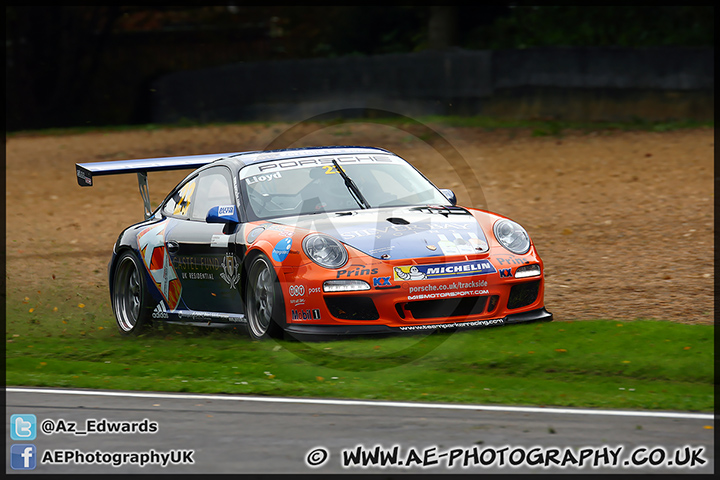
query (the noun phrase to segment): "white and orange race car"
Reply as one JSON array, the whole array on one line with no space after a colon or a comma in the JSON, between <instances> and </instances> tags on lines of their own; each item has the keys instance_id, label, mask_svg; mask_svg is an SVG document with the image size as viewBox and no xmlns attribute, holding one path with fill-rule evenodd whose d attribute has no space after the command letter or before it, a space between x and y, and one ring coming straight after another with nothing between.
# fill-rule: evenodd
<instances>
[{"instance_id":1,"label":"white and orange race car","mask_svg":"<svg viewBox=\"0 0 720 480\"><path fill-rule=\"evenodd\" d=\"M404 159L384 149L365 147L318 147L76 164L78 184L91 187L96 176L136 172L145 204L145 220L124 230L116 241L109 267L109 284L112 305L120 332L133 335L156 321L244 328L252 338L357 335L460 329L553 319L544 307L543 263L525 229L508 218L487 211L457 206L453 192L439 189ZM148 171L195 169L151 212L147 186Z\"/></svg>"}]
</instances>

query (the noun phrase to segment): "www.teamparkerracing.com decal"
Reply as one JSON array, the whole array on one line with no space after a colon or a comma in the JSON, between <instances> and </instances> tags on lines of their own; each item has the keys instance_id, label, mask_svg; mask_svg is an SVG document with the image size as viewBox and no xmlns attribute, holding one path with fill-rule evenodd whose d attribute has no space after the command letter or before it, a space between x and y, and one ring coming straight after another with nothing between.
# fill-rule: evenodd
<instances>
[{"instance_id":1,"label":"www.teamparkerracing.com decal","mask_svg":"<svg viewBox=\"0 0 720 480\"><path fill-rule=\"evenodd\" d=\"M451 263L406 266L394 267L393 272L395 281L410 281L430 279L436 279L480 275L484 275L496 273L496 268L488 261L482 260L480 261L471 261Z\"/></svg>"},{"instance_id":2,"label":"www.teamparkerracing.com decal","mask_svg":"<svg viewBox=\"0 0 720 480\"><path fill-rule=\"evenodd\" d=\"M413 325L397 327L402 331L424 330L441 329L466 328L479 327L501 326L505 324L505 320L501 318L502 319L496 319L461 322L455 322L442 324L420 325Z\"/></svg>"}]
</instances>

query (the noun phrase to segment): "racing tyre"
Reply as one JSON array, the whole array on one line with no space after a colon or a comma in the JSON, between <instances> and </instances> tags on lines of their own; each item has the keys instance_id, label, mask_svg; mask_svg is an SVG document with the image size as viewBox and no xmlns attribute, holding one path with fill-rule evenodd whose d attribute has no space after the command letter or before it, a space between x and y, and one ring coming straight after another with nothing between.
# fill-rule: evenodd
<instances>
[{"instance_id":1,"label":"racing tyre","mask_svg":"<svg viewBox=\"0 0 720 480\"><path fill-rule=\"evenodd\" d=\"M118 260L115 269L112 295L111 293L112 306L120 333L126 335L136 335L146 327L150 326L152 322L152 306L150 305L151 297L147 289L144 276L139 261L133 252L125 251Z\"/></svg>"},{"instance_id":2,"label":"racing tyre","mask_svg":"<svg viewBox=\"0 0 720 480\"><path fill-rule=\"evenodd\" d=\"M246 313L248 334L254 339L259 340L269 338L282 338L285 311L280 284L271 262L266 256L261 254L253 260L248 271L248 280L246 286Z\"/></svg>"}]
</instances>

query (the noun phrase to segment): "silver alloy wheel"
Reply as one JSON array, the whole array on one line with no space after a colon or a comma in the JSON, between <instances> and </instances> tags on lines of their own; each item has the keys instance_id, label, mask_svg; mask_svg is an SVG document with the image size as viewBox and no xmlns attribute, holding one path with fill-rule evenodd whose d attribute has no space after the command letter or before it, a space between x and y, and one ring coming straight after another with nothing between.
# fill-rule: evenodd
<instances>
[{"instance_id":1,"label":"silver alloy wheel","mask_svg":"<svg viewBox=\"0 0 720 480\"><path fill-rule=\"evenodd\" d=\"M128 333L133 331L138 325L138 321L140 317L142 297L142 288L140 274L136 264L130 256L126 255L121 259L116 271L113 298L113 304L118 325L122 331Z\"/></svg>"},{"instance_id":2,"label":"silver alloy wheel","mask_svg":"<svg viewBox=\"0 0 720 480\"><path fill-rule=\"evenodd\" d=\"M275 305L275 284L274 273L271 266L264 257L259 257L253 262L249 276L249 282L247 300L248 326L253 337L259 339L267 334L272 322Z\"/></svg>"}]
</instances>

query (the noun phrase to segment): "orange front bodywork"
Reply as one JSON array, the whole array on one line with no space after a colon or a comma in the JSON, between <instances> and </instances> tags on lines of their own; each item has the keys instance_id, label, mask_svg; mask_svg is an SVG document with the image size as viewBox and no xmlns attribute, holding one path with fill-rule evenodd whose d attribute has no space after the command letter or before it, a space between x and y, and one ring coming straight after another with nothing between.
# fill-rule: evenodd
<instances>
[{"instance_id":1,"label":"orange front bodywork","mask_svg":"<svg viewBox=\"0 0 720 480\"><path fill-rule=\"evenodd\" d=\"M487 237L489 249L482 253L417 258L385 259L375 258L346 244L349 259L343 267L336 269L323 268L308 258L302 250L302 238L313 232L275 224L268 228L248 245L248 253L258 248L272 259L282 288L288 325L305 325L384 326L402 330L431 325L470 323L491 326L495 320L544 308L544 285L543 264L533 245L525 255L515 255L498 244L492 233L492 222L504 217L477 210L471 210ZM323 287L325 281L338 280L361 280L369 286L368 290L336 292L326 292ZM514 278L518 268L527 265L540 265L540 275L523 278ZM288 245L287 237L291 239L289 250L273 257L276 247Z\"/></svg>"}]
</instances>

